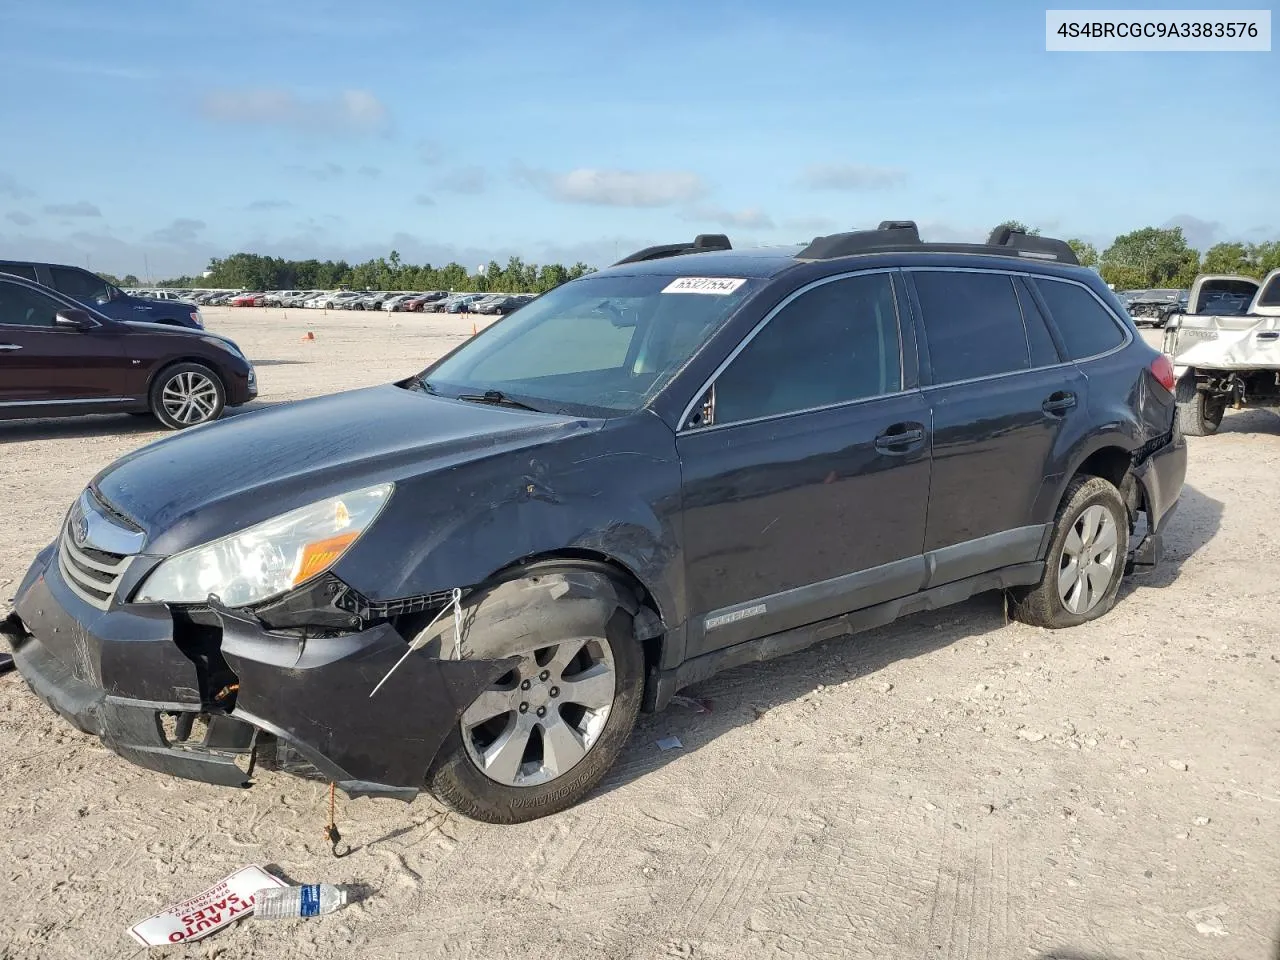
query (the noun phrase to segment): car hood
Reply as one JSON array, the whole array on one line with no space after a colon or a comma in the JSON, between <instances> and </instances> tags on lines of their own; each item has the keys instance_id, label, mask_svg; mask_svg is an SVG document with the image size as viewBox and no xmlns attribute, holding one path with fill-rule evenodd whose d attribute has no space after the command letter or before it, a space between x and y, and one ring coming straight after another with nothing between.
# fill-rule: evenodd
<instances>
[{"instance_id":1,"label":"car hood","mask_svg":"<svg viewBox=\"0 0 1280 960\"><path fill-rule=\"evenodd\" d=\"M405 479L600 428L603 422L436 397L388 385L321 397L239 415L181 432L127 455L99 474L93 484L105 501L141 526L147 533L146 553L168 554L221 537L297 507L369 485Z\"/></svg>"}]
</instances>

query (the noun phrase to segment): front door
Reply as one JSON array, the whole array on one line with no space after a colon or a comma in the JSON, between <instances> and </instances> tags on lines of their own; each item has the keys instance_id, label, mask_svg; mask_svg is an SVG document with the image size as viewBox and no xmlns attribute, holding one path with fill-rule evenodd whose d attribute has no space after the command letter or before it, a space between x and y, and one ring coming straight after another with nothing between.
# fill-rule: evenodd
<instances>
[{"instance_id":1,"label":"front door","mask_svg":"<svg viewBox=\"0 0 1280 960\"><path fill-rule=\"evenodd\" d=\"M38 416L41 408L66 403L99 402L110 405L121 397L119 380L129 367L119 338L105 326L82 330L54 327L54 316L65 305L40 291L0 279L0 401L6 415Z\"/></svg>"},{"instance_id":2,"label":"front door","mask_svg":"<svg viewBox=\"0 0 1280 960\"><path fill-rule=\"evenodd\" d=\"M695 425L685 424L676 439L682 470L685 561L689 616L688 649L694 655L817 621L915 592L923 576L922 552L930 476L930 429L927 405L914 385L914 350L905 369L894 271L878 271L823 280L788 299L736 352L716 376Z\"/></svg>"}]
</instances>

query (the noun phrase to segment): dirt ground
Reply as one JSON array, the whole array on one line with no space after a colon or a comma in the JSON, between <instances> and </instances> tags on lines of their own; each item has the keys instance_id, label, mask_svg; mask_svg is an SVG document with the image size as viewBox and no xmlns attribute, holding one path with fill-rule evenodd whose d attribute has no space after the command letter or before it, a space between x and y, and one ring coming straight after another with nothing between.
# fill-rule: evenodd
<instances>
[{"instance_id":1,"label":"dirt ground","mask_svg":"<svg viewBox=\"0 0 1280 960\"><path fill-rule=\"evenodd\" d=\"M802 958L1276 958L1280 924L1280 699L1277 688L1280 420L1268 412L1229 413L1218 436L1190 441L1190 472L1160 570L1127 583L1116 611L1090 626L1055 633L1004 622L1000 597L989 596L770 663L737 669L686 692L711 701L710 714L679 705L643 719L620 763L592 799L570 812L520 827L492 827L445 815L431 801L339 800L339 825L355 852L335 861L323 839L325 787L267 773L247 792L180 781L134 768L53 716L13 673L0 678L0 959L123 958L143 953L124 934L129 925L250 863L273 864L295 880L361 884L366 898L335 916L275 925L245 921L192 946L156 951L157 956L203 958ZM209 327L235 337L258 364L263 405L387 380L414 372L470 332L471 318L210 308ZM0 550L0 602L4 602L79 490L103 465L161 434L133 417L0 424L0 489L8 509ZM654 741L674 734L684 748L661 752Z\"/></svg>"}]
</instances>

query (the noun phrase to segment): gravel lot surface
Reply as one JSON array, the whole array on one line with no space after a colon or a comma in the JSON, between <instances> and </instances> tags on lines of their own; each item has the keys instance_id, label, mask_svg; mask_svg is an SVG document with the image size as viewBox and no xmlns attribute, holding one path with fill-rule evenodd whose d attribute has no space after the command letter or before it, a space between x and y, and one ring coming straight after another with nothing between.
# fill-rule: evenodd
<instances>
[{"instance_id":1,"label":"gravel lot surface","mask_svg":"<svg viewBox=\"0 0 1280 960\"><path fill-rule=\"evenodd\" d=\"M299 882L363 883L367 897L338 915L274 925L246 921L187 947L155 951L155 956L203 958L792 958L1275 958L1280 921L1280 699L1277 694L1280 551L1280 419L1268 412L1229 413L1218 436L1191 440L1188 482L1158 572L1126 582L1118 608L1097 624L1056 633L1004 622L1000 598L993 595L770 663L735 670L685 692L711 701L709 714L681 705L644 717L620 763L590 801L564 815L507 829L446 816L432 801L339 800L339 824L354 854L334 861L323 837L328 789L268 772L251 791L229 791L137 770L51 714L13 673L0 677L0 959L139 956L125 928L167 904L197 893L246 863L273 864ZM258 365L263 405L390 380L412 373L471 333L472 318L248 309L207 309L210 328L234 336ZM0 424L0 486L9 510L0 548L0 601L6 599L83 484L116 457L161 435L148 421L125 416ZM654 741L674 734L684 748L661 752Z\"/></svg>"}]
</instances>

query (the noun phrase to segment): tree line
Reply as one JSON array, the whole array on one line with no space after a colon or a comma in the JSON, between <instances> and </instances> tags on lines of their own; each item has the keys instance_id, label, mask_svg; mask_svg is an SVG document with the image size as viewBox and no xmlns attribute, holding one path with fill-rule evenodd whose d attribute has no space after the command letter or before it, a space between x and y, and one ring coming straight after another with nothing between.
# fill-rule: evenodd
<instances>
[{"instance_id":1,"label":"tree line","mask_svg":"<svg viewBox=\"0 0 1280 960\"><path fill-rule=\"evenodd\" d=\"M1078 239L1067 240L1082 265L1096 268L1105 281L1119 290L1189 287L1197 274L1233 274L1260 279L1271 270L1280 268L1280 240L1254 244L1232 241L1216 243L1203 254L1188 245L1181 227L1146 227L1118 236L1100 255L1094 245ZM1016 221L1007 221L1001 224L1038 236L1039 230Z\"/></svg>"},{"instance_id":2,"label":"tree line","mask_svg":"<svg viewBox=\"0 0 1280 960\"><path fill-rule=\"evenodd\" d=\"M207 276L185 276L159 282L159 287L264 290L340 289L417 291L436 290L501 293L541 293L593 271L585 263L536 265L513 255L505 266L493 261L481 272L473 274L456 261L440 267L404 263L395 249L389 255L353 265L343 260L289 260L244 252L210 260ZM1068 240L1082 265L1095 268L1116 290L1189 287L1197 273L1235 274L1260 279L1269 271L1280 267L1280 240L1258 243L1220 242L1201 253L1189 246L1181 227L1145 227L1119 236L1100 254L1093 244L1079 239ZM127 288L142 285L138 278L131 274L119 279L103 274L109 280ZM1001 224L1038 236L1039 230L1012 219Z\"/></svg>"},{"instance_id":3,"label":"tree line","mask_svg":"<svg viewBox=\"0 0 1280 960\"><path fill-rule=\"evenodd\" d=\"M199 277L184 276L159 282L157 287L268 290L324 290L335 289L415 291L438 290L495 293L541 293L591 272L592 268L580 262L573 265L525 263L520 257L512 256L504 266L492 260L480 273L472 274L456 261L440 267L404 263L394 249L390 255L355 264L340 260L308 260L298 261L243 252L211 260L206 274ZM116 282L123 286L140 286L137 276L129 275Z\"/></svg>"}]
</instances>

